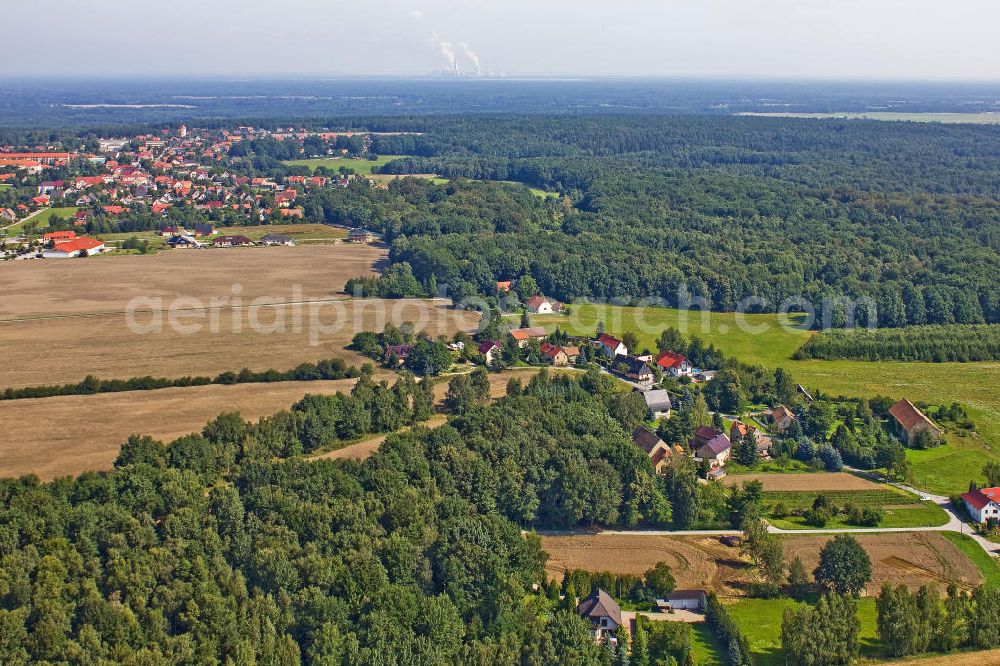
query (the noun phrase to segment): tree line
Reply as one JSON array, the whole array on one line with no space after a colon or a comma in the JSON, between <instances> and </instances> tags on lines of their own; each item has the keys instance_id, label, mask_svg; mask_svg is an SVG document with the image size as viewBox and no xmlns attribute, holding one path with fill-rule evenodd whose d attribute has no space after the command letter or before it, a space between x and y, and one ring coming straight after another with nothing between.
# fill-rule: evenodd
<instances>
[{"instance_id":1,"label":"tree line","mask_svg":"<svg viewBox=\"0 0 1000 666\"><path fill-rule=\"evenodd\" d=\"M268 370L255 371L245 368L237 372L225 371L213 377L201 376L187 376L173 379L148 376L119 380L111 379L102 379L89 375L77 383L58 385L47 385L17 388L8 387L0 395L0 400L8 400L75 395L155 390L164 388L202 386L214 384L229 385L249 383L268 383L294 381L338 380L358 377L362 371L345 363L343 359L334 358L321 360L315 363L305 362L293 369L285 371Z\"/></svg>"}]
</instances>

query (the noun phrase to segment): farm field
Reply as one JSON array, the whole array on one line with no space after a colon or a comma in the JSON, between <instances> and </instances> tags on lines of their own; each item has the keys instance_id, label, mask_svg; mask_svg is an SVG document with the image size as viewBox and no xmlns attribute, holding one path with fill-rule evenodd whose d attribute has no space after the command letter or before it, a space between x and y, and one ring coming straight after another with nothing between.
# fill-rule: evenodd
<instances>
[{"instance_id":1,"label":"farm field","mask_svg":"<svg viewBox=\"0 0 1000 666\"><path fill-rule=\"evenodd\" d=\"M856 475L844 472L817 472L805 474L751 474L728 475L721 480L724 485L732 486L753 480L762 482L764 492L792 492L796 491L807 492L836 491L862 491L879 490L887 487Z\"/></svg>"},{"instance_id":2,"label":"farm field","mask_svg":"<svg viewBox=\"0 0 1000 666\"><path fill-rule=\"evenodd\" d=\"M344 158L314 158L283 161L286 166L303 166L313 170L321 166L325 167L334 173L342 166L353 170L358 175L371 175L373 168L380 167L393 160L408 157L404 155L379 155L375 160Z\"/></svg>"},{"instance_id":3,"label":"farm field","mask_svg":"<svg viewBox=\"0 0 1000 666\"><path fill-rule=\"evenodd\" d=\"M110 468L121 446L131 434L146 434L164 442L201 429L204 424L223 411L239 411L244 418L254 420L289 407L307 393L330 393L349 390L355 379L332 381L288 382L264 384L220 385L165 389L140 393L118 393L6 401L0 401L0 478L35 473L43 480Z\"/></svg>"},{"instance_id":4,"label":"farm field","mask_svg":"<svg viewBox=\"0 0 1000 666\"><path fill-rule=\"evenodd\" d=\"M188 334L169 325L169 316L164 316L157 330L133 332L125 315L77 316L0 323L0 344L27 361L0 364L0 388L78 382L88 375L109 379L151 375L157 377L214 376L223 371L254 370L290 370L300 363L338 357L358 366L372 361L346 348L354 334L362 330L381 330L387 321L398 325L409 322L434 335L474 329L479 319L476 313L449 309L445 301L417 300L382 300L341 298L332 301L220 310L183 321L187 324L201 324L203 330ZM141 324L156 321L151 314L139 314L134 318ZM211 317L218 319L217 332L211 332ZM58 359L52 362L44 360L58 350Z\"/></svg>"},{"instance_id":5,"label":"farm field","mask_svg":"<svg viewBox=\"0 0 1000 666\"><path fill-rule=\"evenodd\" d=\"M954 653L930 657L908 659L890 662L899 666L983 666L1000 663L1000 650L989 650L987 651Z\"/></svg>"},{"instance_id":6,"label":"farm field","mask_svg":"<svg viewBox=\"0 0 1000 666\"><path fill-rule=\"evenodd\" d=\"M300 285L303 298L319 299L337 297L350 277L374 273L386 260L386 249L372 246L344 244L340 246L250 248L232 248L208 251L170 251L151 256L125 256L109 262L87 261L36 261L14 262L0 271L0 324L17 319L100 313L121 313L132 298L163 298L165 305L179 296L203 299L233 297L234 285L239 285L239 295L245 304L258 297L291 298L293 285Z\"/></svg>"},{"instance_id":7,"label":"farm field","mask_svg":"<svg viewBox=\"0 0 1000 666\"><path fill-rule=\"evenodd\" d=\"M638 534L591 534L551 535L541 534L542 547L550 556L545 568L550 576L561 576L565 569L580 569L618 573L641 574L662 560L671 567L678 588L700 587L714 591L722 597L739 597L743 595L743 585L750 580L750 573L737 548L723 545L718 537L690 535L680 536L662 536ZM884 582L902 583L914 587L935 582L942 588L951 581L969 589L984 581L980 568L958 547L937 532L896 532L892 533L863 533L855 536L871 557L874 575L866 590L869 595L876 595ZM818 565L820 549L833 535L782 535L787 561L800 556L808 572Z\"/></svg>"},{"instance_id":8,"label":"farm field","mask_svg":"<svg viewBox=\"0 0 1000 666\"><path fill-rule=\"evenodd\" d=\"M985 462L1000 459L1000 362L945 363L791 360L791 356L811 333L794 327L794 315L784 317L774 314L748 315L679 310L659 307L637 308L596 304L574 304L569 315L535 315L531 317L533 325L544 325L551 331L557 326L574 334L593 335L598 321L603 321L609 332L635 331L643 346L652 348L661 330L668 326L676 327L688 336L697 336L744 362L787 368L796 380L808 388L819 387L825 394L866 397L885 396L935 403L958 401L965 405L980 431L981 439L949 436L948 445L931 451L907 451L915 470L915 484L931 492L947 494L966 490L970 479L979 479L979 471ZM747 330L747 326L759 326L759 331Z\"/></svg>"}]
</instances>

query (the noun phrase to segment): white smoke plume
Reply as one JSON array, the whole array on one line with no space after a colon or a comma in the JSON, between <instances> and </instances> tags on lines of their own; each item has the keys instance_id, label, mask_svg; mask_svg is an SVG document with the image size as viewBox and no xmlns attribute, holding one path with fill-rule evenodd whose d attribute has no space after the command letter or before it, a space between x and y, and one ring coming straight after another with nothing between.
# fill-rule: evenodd
<instances>
[{"instance_id":1,"label":"white smoke plume","mask_svg":"<svg viewBox=\"0 0 1000 666\"><path fill-rule=\"evenodd\" d=\"M479 56L471 49L467 43L461 42L459 45L465 55L474 65L476 74L480 75L482 72L481 64Z\"/></svg>"},{"instance_id":2,"label":"white smoke plume","mask_svg":"<svg viewBox=\"0 0 1000 666\"><path fill-rule=\"evenodd\" d=\"M437 33L434 33L431 38L434 45L445 58L448 63L448 70L455 73L459 73L459 67L453 44L449 41L441 39Z\"/></svg>"}]
</instances>

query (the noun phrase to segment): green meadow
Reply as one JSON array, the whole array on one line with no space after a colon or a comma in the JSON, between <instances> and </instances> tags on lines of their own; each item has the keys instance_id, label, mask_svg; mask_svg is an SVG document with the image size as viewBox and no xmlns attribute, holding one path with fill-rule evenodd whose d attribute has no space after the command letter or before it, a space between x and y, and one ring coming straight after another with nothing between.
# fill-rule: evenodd
<instances>
[{"instance_id":1,"label":"green meadow","mask_svg":"<svg viewBox=\"0 0 1000 666\"><path fill-rule=\"evenodd\" d=\"M284 161L285 166L304 166L313 171L322 165L335 173L341 166L351 169L358 175L371 175L374 168L382 166L393 160L408 157L400 155L379 155L376 159L332 158L314 158Z\"/></svg>"},{"instance_id":2,"label":"green meadow","mask_svg":"<svg viewBox=\"0 0 1000 666\"><path fill-rule=\"evenodd\" d=\"M49 223L52 217L57 216L64 218L72 218L79 208L73 207L56 207L43 209L41 212L12 226L7 229L8 235L15 233L19 233L26 224L34 225L35 229L41 230L49 227Z\"/></svg>"},{"instance_id":3,"label":"green meadow","mask_svg":"<svg viewBox=\"0 0 1000 666\"><path fill-rule=\"evenodd\" d=\"M569 315L534 315L531 322L552 329L557 326L573 334L593 335L600 320L611 333L636 332L642 346L654 349L659 332L670 326L715 345L729 356L771 368L782 366L791 372L797 381L809 389L819 388L825 394L858 397L886 396L938 404L956 401L965 405L979 432L978 437L960 437L949 434L947 445L930 451L909 451L917 485L931 492L946 494L965 491L972 477L980 480L979 470L986 461L1000 458L1000 362L948 363L792 360L791 356L812 333L795 327L796 315L721 313L679 310L659 307L637 308L588 303L571 305Z\"/></svg>"}]
</instances>

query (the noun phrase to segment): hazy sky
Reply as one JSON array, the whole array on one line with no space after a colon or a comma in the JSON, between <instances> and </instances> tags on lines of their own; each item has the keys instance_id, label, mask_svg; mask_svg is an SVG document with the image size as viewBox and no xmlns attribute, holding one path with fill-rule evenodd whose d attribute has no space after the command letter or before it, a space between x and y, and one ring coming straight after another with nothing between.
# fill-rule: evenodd
<instances>
[{"instance_id":1,"label":"hazy sky","mask_svg":"<svg viewBox=\"0 0 1000 666\"><path fill-rule=\"evenodd\" d=\"M253 0L35 0L4 3L0 76L62 75L79 76L121 75L208 76L221 74L390 75L421 74L450 67L450 52L462 71L474 71L477 56L483 71L496 74L891 78L1000 80L1000 0Z\"/></svg>"}]
</instances>

